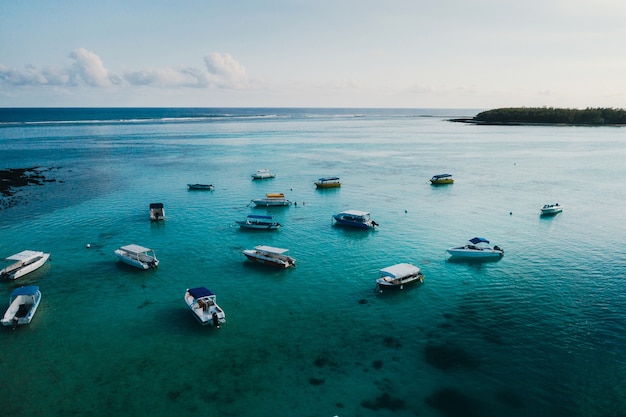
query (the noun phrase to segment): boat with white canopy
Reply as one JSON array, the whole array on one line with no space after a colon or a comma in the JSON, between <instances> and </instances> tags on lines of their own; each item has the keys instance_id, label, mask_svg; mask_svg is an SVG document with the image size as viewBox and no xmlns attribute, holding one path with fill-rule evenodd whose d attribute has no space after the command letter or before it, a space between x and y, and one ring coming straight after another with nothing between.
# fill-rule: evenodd
<instances>
[{"instance_id":1,"label":"boat with white canopy","mask_svg":"<svg viewBox=\"0 0 626 417\"><path fill-rule=\"evenodd\" d=\"M295 266L296 260L288 254L289 250L287 249L274 247L270 246L260 245L252 249L243 250L243 254L251 261L268 265L280 268L287 268Z\"/></svg>"},{"instance_id":2,"label":"boat with white canopy","mask_svg":"<svg viewBox=\"0 0 626 417\"><path fill-rule=\"evenodd\" d=\"M48 260L50 256L50 253L46 253L39 251L25 250L4 259L9 264L0 271L0 278L5 279L16 279L36 270L44 265Z\"/></svg>"},{"instance_id":3,"label":"boat with white canopy","mask_svg":"<svg viewBox=\"0 0 626 417\"><path fill-rule=\"evenodd\" d=\"M158 267L159 262L153 249L134 244L123 246L115 250L114 253L118 258L121 261L127 264L140 269L149 269Z\"/></svg>"},{"instance_id":4,"label":"boat with white canopy","mask_svg":"<svg viewBox=\"0 0 626 417\"><path fill-rule=\"evenodd\" d=\"M419 267L409 263L400 263L381 269L380 271L381 277L376 280L380 292L386 289L403 289L406 285L417 282L423 282L424 276Z\"/></svg>"},{"instance_id":5,"label":"boat with white canopy","mask_svg":"<svg viewBox=\"0 0 626 417\"><path fill-rule=\"evenodd\" d=\"M270 171L270 170L266 168L267 169L262 169L256 170L256 172L255 173L251 175L253 179L265 179L274 178L275 174Z\"/></svg>"}]
</instances>

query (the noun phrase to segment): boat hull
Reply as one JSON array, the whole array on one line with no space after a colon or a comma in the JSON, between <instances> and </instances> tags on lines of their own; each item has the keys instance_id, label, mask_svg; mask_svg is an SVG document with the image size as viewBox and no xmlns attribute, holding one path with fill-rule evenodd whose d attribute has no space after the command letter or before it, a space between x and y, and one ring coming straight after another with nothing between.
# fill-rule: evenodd
<instances>
[{"instance_id":1,"label":"boat hull","mask_svg":"<svg viewBox=\"0 0 626 417\"><path fill-rule=\"evenodd\" d=\"M350 220L335 216L333 216L333 217L336 222L336 224L357 228L366 229L371 229L375 228L375 226L372 221L362 222L351 220Z\"/></svg>"},{"instance_id":2,"label":"boat hull","mask_svg":"<svg viewBox=\"0 0 626 417\"><path fill-rule=\"evenodd\" d=\"M121 262L139 269L143 269L145 270L158 267L159 262L158 259L146 256L145 257L146 259L137 258L129 257L125 252L118 249L114 252L115 254Z\"/></svg>"},{"instance_id":3,"label":"boat hull","mask_svg":"<svg viewBox=\"0 0 626 417\"><path fill-rule=\"evenodd\" d=\"M208 191L212 191L214 190L214 186L210 184L188 184L188 188L189 190Z\"/></svg>"},{"instance_id":4,"label":"boat hull","mask_svg":"<svg viewBox=\"0 0 626 417\"><path fill-rule=\"evenodd\" d=\"M257 206L263 206L267 207L274 206L288 206L292 203L288 200L281 200L275 199L277 200L269 199L253 199L252 202Z\"/></svg>"},{"instance_id":5,"label":"boat hull","mask_svg":"<svg viewBox=\"0 0 626 417\"><path fill-rule=\"evenodd\" d=\"M562 212L564 208L560 207L558 208L541 209L541 215L546 216L555 215Z\"/></svg>"},{"instance_id":6,"label":"boat hull","mask_svg":"<svg viewBox=\"0 0 626 417\"><path fill-rule=\"evenodd\" d=\"M42 252L36 259L26 265L22 266L17 269L13 270L8 270L9 266L1 271L0 272L0 277L3 279L10 279L15 280L38 269L44 265L48 260L51 254Z\"/></svg>"},{"instance_id":7,"label":"boat hull","mask_svg":"<svg viewBox=\"0 0 626 417\"><path fill-rule=\"evenodd\" d=\"M438 179L436 180L430 179L431 185L443 185L455 183L453 179Z\"/></svg>"},{"instance_id":8,"label":"boat hull","mask_svg":"<svg viewBox=\"0 0 626 417\"><path fill-rule=\"evenodd\" d=\"M376 282L380 292L387 290L403 290L406 286L417 283L422 283L424 279L424 274L419 274L414 276L408 277L402 279L396 280L389 279L388 277L382 277L377 279Z\"/></svg>"},{"instance_id":9,"label":"boat hull","mask_svg":"<svg viewBox=\"0 0 626 417\"><path fill-rule=\"evenodd\" d=\"M326 182L320 183L322 182L316 182L315 184L318 189L332 188L336 188L341 186L341 183L339 182Z\"/></svg>"},{"instance_id":10,"label":"boat hull","mask_svg":"<svg viewBox=\"0 0 626 417\"><path fill-rule=\"evenodd\" d=\"M253 262L262 264L281 269L285 269L295 265L295 259L287 256L269 256L262 254L257 253L253 251L244 250L244 254L248 260Z\"/></svg>"},{"instance_id":11,"label":"boat hull","mask_svg":"<svg viewBox=\"0 0 626 417\"><path fill-rule=\"evenodd\" d=\"M275 223L268 224L256 223L252 223L244 221L236 221L237 224L242 228L258 230L275 230L279 228L281 224Z\"/></svg>"},{"instance_id":12,"label":"boat hull","mask_svg":"<svg viewBox=\"0 0 626 417\"><path fill-rule=\"evenodd\" d=\"M503 251L499 250L491 249L482 249L478 250L474 249L452 248L447 250L450 255L457 258L485 259L492 258L499 258L503 256Z\"/></svg>"}]
</instances>

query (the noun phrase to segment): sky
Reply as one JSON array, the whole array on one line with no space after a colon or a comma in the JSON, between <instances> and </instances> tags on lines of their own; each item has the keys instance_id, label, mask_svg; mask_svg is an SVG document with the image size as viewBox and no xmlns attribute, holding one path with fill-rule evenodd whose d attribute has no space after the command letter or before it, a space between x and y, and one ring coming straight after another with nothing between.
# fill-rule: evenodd
<instances>
[{"instance_id":1,"label":"sky","mask_svg":"<svg viewBox=\"0 0 626 417\"><path fill-rule=\"evenodd\" d=\"M502 107L626 107L626 1L616 0L350 0L52 0L0 0L0 107L320 107L488 109Z\"/></svg>"}]
</instances>

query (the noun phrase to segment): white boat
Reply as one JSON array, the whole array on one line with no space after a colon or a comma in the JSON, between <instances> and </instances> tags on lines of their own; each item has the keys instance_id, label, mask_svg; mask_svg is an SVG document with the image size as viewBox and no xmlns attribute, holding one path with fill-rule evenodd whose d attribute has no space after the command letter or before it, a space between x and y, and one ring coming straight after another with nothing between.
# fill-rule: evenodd
<instances>
[{"instance_id":1,"label":"white boat","mask_svg":"<svg viewBox=\"0 0 626 417\"><path fill-rule=\"evenodd\" d=\"M204 287L193 288L187 289L184 298L186 303L198 321L203 325L207 325L212 324L215 328L220 328L222 323L226 323L224 310L216 303L216 295L208 289Z\"/></svg>"},{"instance_id":2,"label":"white boat","mask_svg":"<svg viewBox=\"0 0 626 417\"><path fill-rule=\"evenodd\" d=\"M274 178L276 174L272 173L269 169L260 169L255 171L255 173L251 175L253 179L263 179Z\"/></svg>"},{"instance_id":3,"label":"white boat","mask_svg":"<svg viewBox=\"0 0 626 417\"><path fill-rule=\"evenodd\" d=\"M50 257L50 253L46 253L39 251L25 250L4 259L10 264L8 265L0 271L0 278L5 279L16 279L29 273L34 271L44 265Z\"/></svg>"},{"instance_id":4,"label":"white boat","mask_svg":"<svg viewBox=\"0 0 626 417\"><path fill-rule=\"evenodd\" d=\"M395 289L393 288L403 289L406 285L417 282L423 282L424 276L419 267L408 263L400 263L384 268L380 270L381 277L375 280L381 293L385 289Z\"/></svg>"},{"instance_id":5,"label":"white boat","mask_svg":"<svg viewBox=\"0 0 626 417\"><path fill-rule=\"evenodd\" d=\"M470 239L468 244L447 249L447 252L454 257L473 258L497 258L502 257L504 252L499 246L490 247L487 239L479 237L475 237Z\"/></svg>"},{"instance_id":6,"label":"white boat","mask_svg":"<svg viewBox=\"0 0 626 417\"><path fill-rule=\"evenodd\" d=\"M156 257L154 250L134 244L130 244L119 248L114 251L115 255L119 258L119 260L129 265L142 269L156 268L160 262Z\"/></svg>"},{"instance_id":7,"label":"white boat","mask_svg":"<svg viewBox=\"0 0 626 417\"><path fill-rule=\"evenodd\" d=\"M265 215L248 215L246 220L240 221L235 222L240 225L241 228L269 230L277 229L281 226L278 222L274 220L273 216Z\"/></svg>"},{"instance_id":8,"label":"white boat","mask_svg":"<svg viewBox=\"0 0 626 417\"><path fill-rule=\"evenodd\" d=\"M356 210L348 210L343 212L336 214L332 216L335 221L339 224L359 228L372 229L378 226L376 222L370 218L370 213L368 212Z\"/></svg>"},{"instance_id":9,"label":"white boat","mask_svg":"<svg viewBox=\"0 0 626 417\"><path fill-rule=\"evenodd\" d=\"M212 191L214 190L214 186L211 184L201 184L197 183L195 184L187 184L189 190L197 190Z\"/></svg>"},{"instance_id":10,"label":"white boat","mask_svg":"<svg viewBox=\"0 0 626 417\"><path fill-rule=\"evenodd\" d=\"M331 188L340 187L341 185L340 178L336 177L323 177L321 178L320 178L315 182L316 188L320 189L327 188Z\"/></svg>"},{"instance_id":11,"label":"white boat","mask_svg":"<svg viewBox=\"0 0 626 417\"><path fill-rule=\"evenodd\" d=\"M295 265L296 261L294 258L288 255L289 250L287 249L273 247L269 246L260 245L252 249L243 250L243 254L251 261L265 264L280 268L287 268Z\"/></svg>"},{"instance_id":12,"label":"white boat","mask_svg":"<svg viewBox=\"0 0 626 417\"><path fill-rule=\"evenodd\" d=\"M36 311L41 299L41 293L38 286L25 286L15 289L10 296L10 304L1 321L4 326L13 326L14 329L17 325L24 325L30 323Z\"/></svg>"},{"instance_id":13,"label":"white boat","mask_svg":"<svg viewBox=\"0 0 626 417\"><path fill-rule=\"evenodd\" d=\"M292 204L290 201L286 199L283 193L268 193L265 198L254 199L250 201L257 206L288 206Z\"/></svg>"},{"instance_id":14,"label":"white boat","mask_svg":"<svg viewBox=\"0 0 626 417\"><path fill-rule=\"evenodd\" d=\"M558 214L559 213L563 211L563 206L558 203L554 203L556 204L548 204L544 205L541 209L541 215L545 215L545 216Z\"/></svg>"},{"instance_id":15,"label":"white boat","mask_svg":"<svg viewBox=\"0 0 626 417\"><path fill-rule=\"evenodd\" d=\"M165 220L165 212L164 207L162 203L151 203L150 206L150 219L153 221Z\"/></svg>"}]
</instances>

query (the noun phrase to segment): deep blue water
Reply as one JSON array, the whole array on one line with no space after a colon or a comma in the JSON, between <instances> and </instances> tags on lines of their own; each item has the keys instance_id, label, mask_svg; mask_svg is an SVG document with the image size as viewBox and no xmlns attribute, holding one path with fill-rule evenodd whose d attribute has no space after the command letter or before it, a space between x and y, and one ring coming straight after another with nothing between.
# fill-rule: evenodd
<instances>
[{"instance_id":1,"label":"deep blue water","mask_svg":"<svg viewBox=\"0 0 626 417\"><path fill-rule=\"evenodd\" d=\"M25 249L51 251L53 260L40 270L17 281L0 283L4 301L16 285L39 284L44 298L31 325L14 330L0 328L0 371L7 381L0 395L6 415L79 415L90 416L197 413L232 416L617 416L626 414L626 285L624 281L626 227L626 133L621 127L477 126L449 122L448 118L475 115L473 110L401 109L0 109L0 168L37 167L54 182L22 188L11 198L15 205L0 210L0 258ZM203 285L215 291L228 321L220 330L199 326L182 301L185 288ZM426 277L424 284L395 293L374 292L378 269L400 262L419 264ZM498 262L472 263L451 261L444 250L477 235L486 237L506 251ZM247 262L240 251L261 244L289 248L299 266L280 272ZM131 242L154 248L161 261L158 271L135 271L115 261L112 250ZM374 232L333 227L331 215L346 209L368 210L381 227ZM236 227L235 220L270 212L283 226L279 232L245 232ZM270 192L282 192L298 205L275 209L252 208L249 201ZM162 224L149 224L148 204L163 201L168 219ZM316 190L313 183L318 177L341 176L341 189ZM455 175L455 185L432 188L427 179L445 171ZM566 206L564 212L551 218L539 217L539 207L556 201ZM268 167L278 175L272 180L251 181L250 173ZM186 183L214 183L214 192L189 192Z\"/></svg>"}]
</instances>

